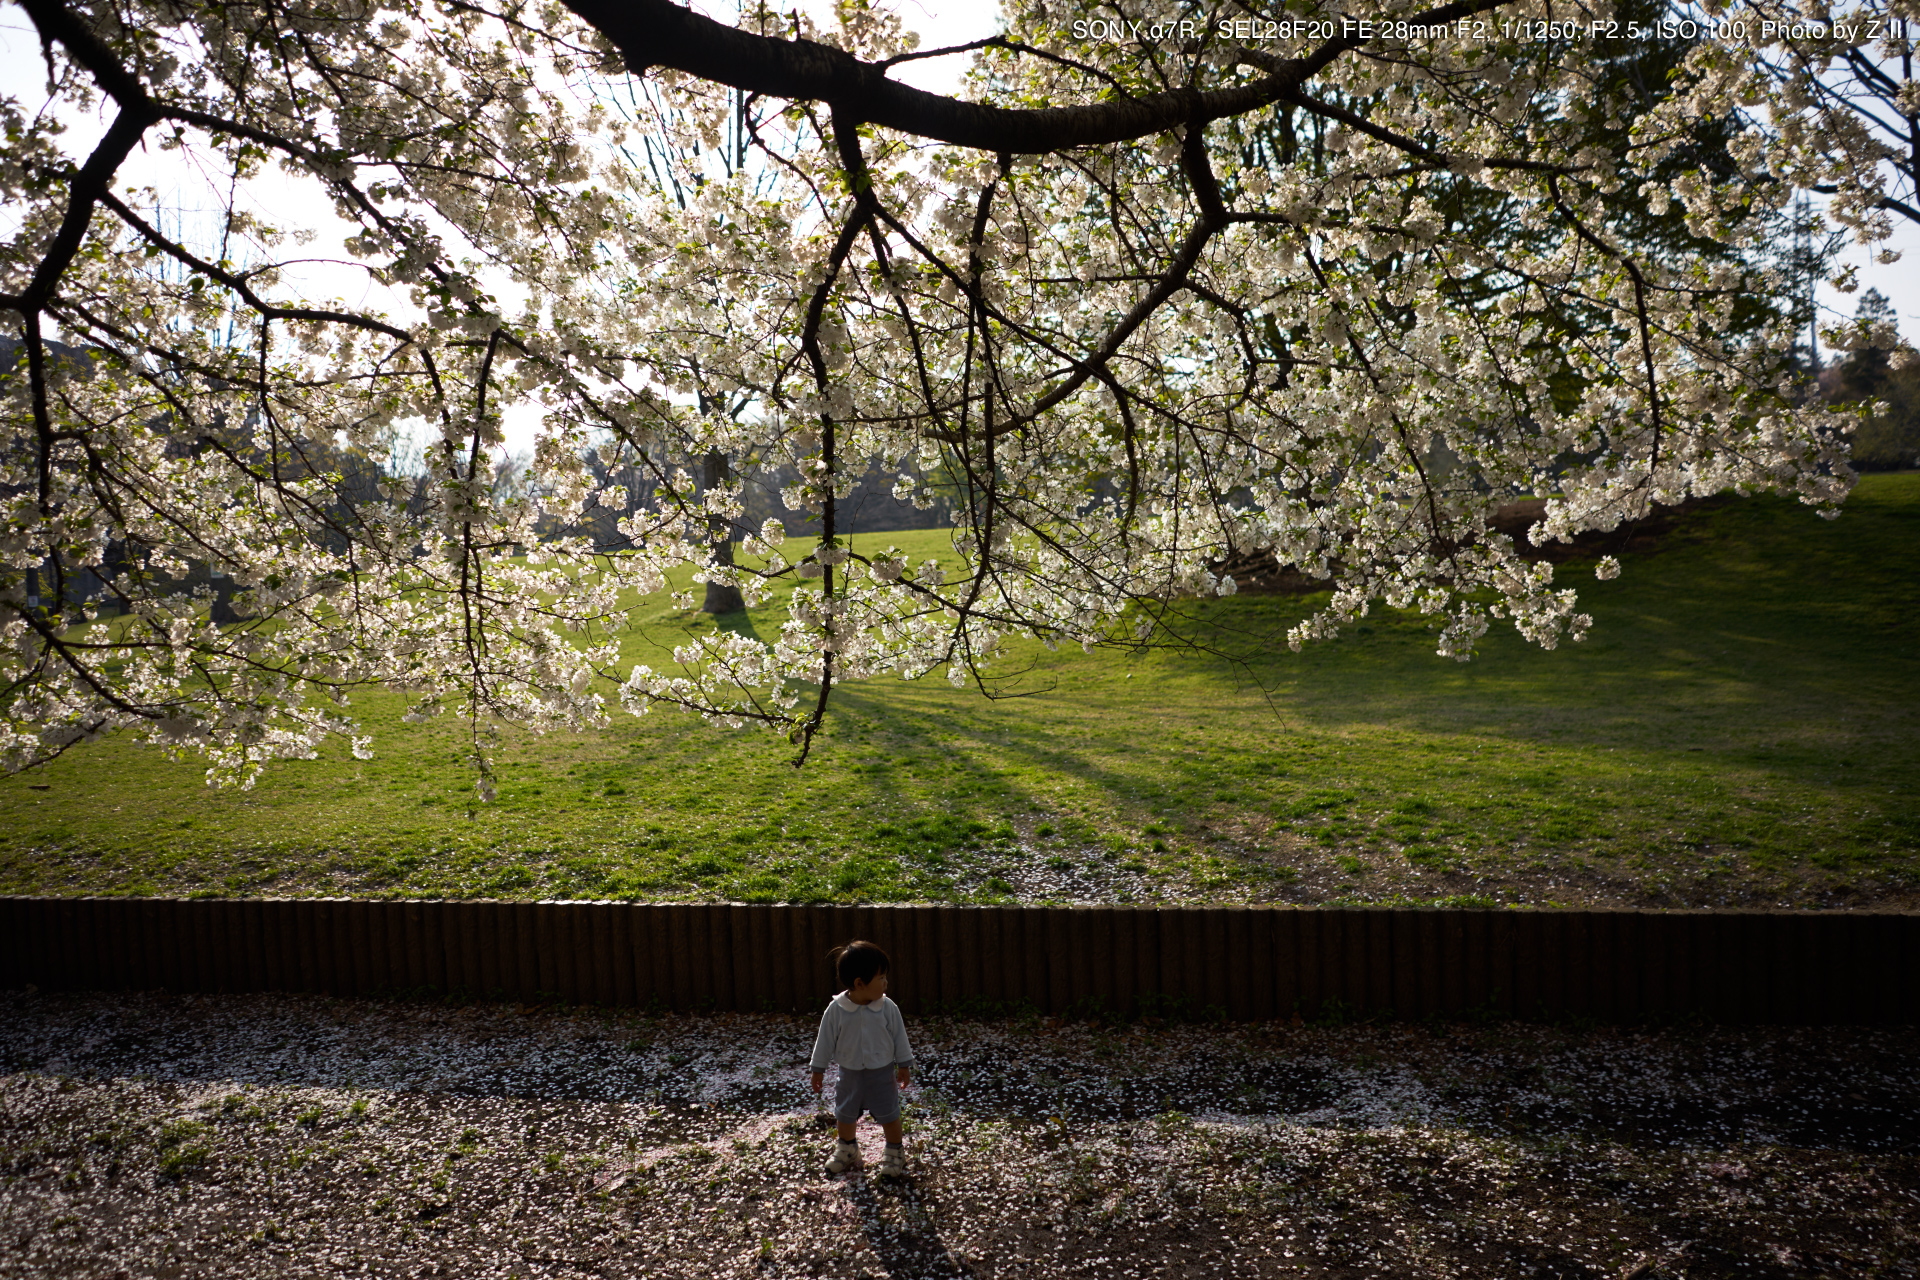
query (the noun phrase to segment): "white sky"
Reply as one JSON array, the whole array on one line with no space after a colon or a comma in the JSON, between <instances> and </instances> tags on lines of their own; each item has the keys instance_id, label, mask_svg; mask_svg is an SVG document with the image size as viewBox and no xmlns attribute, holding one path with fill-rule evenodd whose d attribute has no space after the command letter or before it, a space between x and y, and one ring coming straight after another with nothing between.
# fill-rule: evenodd
<instances>
[{"instance_id":1,"label":"white sky","mask_svg":"<svg viewBox=\"0 0 1920 1280\"><path fill-rule=\"evenodd\" d=\"M396 305L355 268L340 245L346 229L319 188L270 169L238 193L239 202L282 226L310 228L319 234L306 252L316 259L307 268L282 273L288 288L340 299L349 306ZM1890 265L1875 264L1865 246L1847 245L1839 261L1859 264L1860 288L1876 287L1894 303L1905 337L1920 340L1920 228L1897 218L1895 235L1887 246L1905 251L1901 262ZM920 34L922 50L957 45L996 33L1000 25L997 0L898 0L905 25ZM164 204L207 210L219 207L225 193L181 167L179 153L154 150L136 153L122 172L118 186L153 185ZM0 0L0 82L26 103L37 105L36 87L44 85L45 72L37 37L23 11ZM910 62L895 72L895 78L935 92L952 91L965 67L966 56ZM67 145L78 155L106 128L104 118L68 119ZM530 449L536 419L530 413L507 418L508 450L515 453ZM1817 299L1829 319L1852 316L1859 299L1823 286ZM721 18L735 7L726 0L705 0L699 8ZM804 0L805 7L824 21L831 11L831 0ZM0 235L11 231L13 219L0 209Z\"/></svg>"},{"instance_id":2,"label":"white sky","mask_svg":"<svg viewBox=\"0 0 1920 1280\"><path fill-rule=\"evenodd\" d=\"M1877 264L1866 247L1855 244L1844 245L1835 266L1858 265L1859 290L1853 295L1842 295L1829 286L1822 286L1817 298L1818 304L1841 318L1855 314L1860 295L1870 288L1876 288L1892 302L1898 314L1902 335L1911 342L1920 342L1920 227L1907 220L1895 217L1893 236L1880 247L1900 250L1903 255L1900 261L1890 265ZM1821 359L1826 360L1828 353L1823 350Z\"/></svg>"},{"instance_id":3,"label":"white sky","mask_svg":"<svg viewBox=\"0 0 1920 1280\"><path fill-rule=\"evenodd\" d=\"M282 271L281 296L298 292L312 298L335 297L350 308L377 307L410 323L404 300L373 283L342 246L354 229L336 216L331 203L316 183L299 179L270 166L235 193L236 204L284 230L307 229L316 233L310 246L281 252L306 254L305 263ZM156 147L137 151L120 170L115 187L152 186L163 208L186 209L188 242L201 239L191 224L208 222L225 201L225 187L181 166L181 152L162 152ZM960 45L995 34L999 29L998 0L903 0L899 11L907 28L918 33L922 50ZM21 8L0 2L0 83L31 110L43 103L46 71L37 35ZM911 62L896 70L894 78L933 92L953 92L967 65L967 55ZM94 116L65 115L63 142L69 153L80 159L104 132L112 113L110 105ZM524 405L504 415L507 453L530 452L538 418L537 409ZM824 26L831 22L832 0L802 0L802 7ZM729 19L735 6L719 0L698 6L716 18ZM0 235L13 232L16 220L0 208ZM514 289L496 289L511 310Z\"/></svg>"}]
</instances>

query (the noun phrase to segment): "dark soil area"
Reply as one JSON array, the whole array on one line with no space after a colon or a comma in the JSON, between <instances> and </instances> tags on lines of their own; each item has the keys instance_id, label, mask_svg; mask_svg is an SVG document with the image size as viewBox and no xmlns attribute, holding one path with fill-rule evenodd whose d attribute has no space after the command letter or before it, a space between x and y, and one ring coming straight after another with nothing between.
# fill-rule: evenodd
<instances>
[{"instance_id":1,"label":"dark soil area","mask_svg":"<svg viewBox=\"0 0 1920 1280\"><path fill-rule=\"evenodd\" d=\"M1920 1037L1913 1028L1578 1028L1510 1023L1326 1026L914 1022L921 1069L907 1102L911 1178L826 1177L827 1123L804 1084L812 1021L778 1016L651 1017L581 1010L363 1002L294 997L75 996L0 992L0 1276L891 1276L1762 1277L1920 1276Z\"/></svg>"}]
</instances>

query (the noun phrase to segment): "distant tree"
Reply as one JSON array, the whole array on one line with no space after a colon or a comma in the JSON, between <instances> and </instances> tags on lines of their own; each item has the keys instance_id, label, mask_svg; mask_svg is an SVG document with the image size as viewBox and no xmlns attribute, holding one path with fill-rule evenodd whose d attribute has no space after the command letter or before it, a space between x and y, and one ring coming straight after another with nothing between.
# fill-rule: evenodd
<instances>
[{"instance_id":1,"label":"distant tree","mask_svg":"<svg viewBox=\"0 0 1920 1280\"><path fill-rule=\"evenodd\" d=\"M716 513L709 517L709 530L712 541L711 563L721 571L708 577L701 610L715 615L736 614L747 606L738 586L727 579L734 566L734 532L732 523L724 514ZM727 454L718 448L709 450L704 459L703 480L708 491L724 492L734 481Z\"/></svg>"},{"instance_id":2,"label":"distant tree","mask_svg":"<svg viewBox=\"0 0 1920 1280\"><path fill-rule=\"evenodd\" d=\"M1854 330L1869 337L1824 374L1821 385L1822 393L1835 406L1861 409L1862 416L1852 435L1852 465L1863 470L1891 470L1920 466L1920 365L1906 360L1897 338L1897 316L1890 302L1875 288L1864 292L1857 308Z\"/></svg>"},{"instance_id":3,"label":"distant tree","mask_svg":"<svg viewBox=\"0 0 1920 1280\"><path fill-rule=\"evenodd\" d=\"M1892 374L1888 346L1897 340L1897 315L1889 300L1876 289L1869 288L1861 297L1856 309L1856 326L1877 336L1879 340L1855 349L1829 371L1823 389L1832 402L1844 404L1869 403L1881 397L1888 387Z\"/></svg>"}]
</instances>

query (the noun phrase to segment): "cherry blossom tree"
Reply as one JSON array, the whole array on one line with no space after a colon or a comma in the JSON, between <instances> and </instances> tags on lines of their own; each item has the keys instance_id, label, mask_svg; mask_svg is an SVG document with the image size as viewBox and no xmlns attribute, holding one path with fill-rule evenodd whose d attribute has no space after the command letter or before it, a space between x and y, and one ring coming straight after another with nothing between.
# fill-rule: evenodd
<instances>
[{"instance_id":1,"label":"cherry blossom tree","mask_svg":"<svg viewBox=\"0 0 1920 1280\"><path fill-rule=\"evenodd\" d=\"M1893 217L1920 224L1920 91L1913 86L1915 48L1907 24L1920 13L1898 4L1870 3L1854 7L1760 0L1737 12L1739 47L1723 64L1738 75L1741 54L1770 82L1773 98L1781 104L1780 127L1768 138L1769 168L1831 198L1834 221L1859 232L1864 243L1883 239Z\"/></svg>"},{"instance_id":2,"label":"cherry blossom tree","mask_svg":"<svg viewBox=\"0 0 1920 1280\"><path fill-rule=\"evenodd\" d=\"M1877 1L1852 7L1792 0L1758 0L1717 18L1730 47L1717 52L1718 74L1745 78L1749 96L1767 102L1776 127L1763 134L1766 170L1784 181L1824 197L1830 222L1858 243L1873 246L1888 238L1897 222L1920 224L1920 87L1914 80L1916 46L1908 22L1920 13L1902 5ZM1836 344L1841 350L1891 352L1893 362L1904 369L1913 359L1913 348L1901 342L1890 314L1862 314L1836 330ZM1849 294L1860 286L1857 266L1838 272L1834 283ZM1873 263L1890 266L1901 252L1882 247L1870 253Z\"/></svg>"},{"instance_id":3,"label":"cherry blossom tree","mask_svg":"<svg viewBox=\"0 0 1920 1280\"><path fill-rule=\"evenodd\" d=\"M1811 152L1799 139L1824 116L1766 43L1723 26L1663 37L1606 5L1497 0L1193 11L1137 0L1080 10L1017 0L953 97L913 89L890 74L924 52L887 11L843 0L830 30L762 8L727 24L660 0L531 5L475 0L17 0L45 44L50 110L6 97L4 191L11 220L0 284L16 355L6 377L0 625L7 767L21 768L112 728L210 759L213 780L249 782L268 761L356 731L345 704L361 685L409 690L414 716L467 715L486 797L487 722L581 729L660 706L789 734L803 759L837 682L891 673L977 681L1009 637L1085 646L1145 639L1168 600L1235 590L1222 566L1255 558L1331 580L1331 599L1287 638L1298 649L1383 604L1431 616L1440 655L1464 660L1496 621L1549 648L1587 632L1573 594L1491 527L1495 508L1520 493L1549 497L1536 542L1634 521L1653 504L1730 490L1787 492L1831 515L1849 488L1844 417L1796 404L1774 237L1797 182L1870 188L1879 151ZM230 209L248 263L166 234L153 191L128 186L136 155L240 185L282 169L327 193L376 304L332 302L298 283L302 228ZM777 639L714 631L661 671L617 665L625 605L686 569L759 605L796 584ZM873 456L898 465L902 496L930 504L927 476L953 481L954 556L920 564L848 543L839 503ZM744 468L782 465L799 477L784 498L819 534L793 540L769 520L731 564L714 530L739 519ZM424 423L430 502L399 475L372 494L334 485L330 450L377 452ZM503 497L492 483L505 412L539 411L533 485ZM233 576L243 622L216 624L196 565ZM64 585L84 570L105 580L113 618ZM100 138L68 153L61 123L96 111ZM663 107L646 119L617 107L636 76ZM1657 38L1678 52L1651 83L1634 60Z\"/></svg>"}]
</instances>

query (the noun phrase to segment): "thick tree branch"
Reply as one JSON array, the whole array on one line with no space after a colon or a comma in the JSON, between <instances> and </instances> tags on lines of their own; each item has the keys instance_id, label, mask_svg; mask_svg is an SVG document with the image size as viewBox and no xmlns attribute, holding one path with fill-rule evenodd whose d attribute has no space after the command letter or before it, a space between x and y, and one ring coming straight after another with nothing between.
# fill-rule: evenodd
<instances>
[{"instance_id":1,"label":"thick tree branch","mask_svg":"<svg viewBox=\"0 0 1920 1280\"><path fill-rule=\"evenodd\" d=\"M827 101L848 119L884 126L926 139L995 152L1033 154L1142 138L1188 123L1242 115L1281 100L1362 41L1346 38L1329 41L1307 56L1278 63L1268 77L1255 83L1210 91L1189 88L1072 106L1026 109L1001 108L930 93L887 79L883 66L862 61L841 50L809 40L784 40L738 30L663 0L568 0L568 8L616 44L636 74L653 67L672 68L712 82L778 98ZM1438 25L1501 7L1512 0L1460 0L1405 18L1408 22Z\"/></svg>"}]
</instances>

